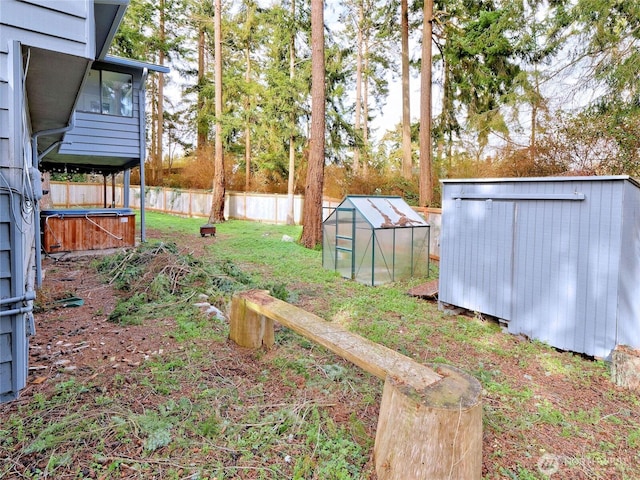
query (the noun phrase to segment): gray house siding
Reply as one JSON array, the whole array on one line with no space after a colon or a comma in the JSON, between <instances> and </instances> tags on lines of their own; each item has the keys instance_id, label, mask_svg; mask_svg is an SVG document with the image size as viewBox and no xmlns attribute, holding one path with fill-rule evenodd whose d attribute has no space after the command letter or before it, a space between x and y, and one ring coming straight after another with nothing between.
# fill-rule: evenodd
<instances>
[{"instance_id":1,"label":"gray house siding","mask_svg":"<svg viewBox=\"0 0 640 480\"><path fill-rule=\"evenodd\" d=\"M10 93L8 75L8 53L4 44L0 47L0 167L6 167L11 165L9 155L9 143L10 133L9 129Z\"/></svg>"},{"instance_id":2,"label":"gray house siding","mask_svg":"<svg viewBox=\"0 0 640 480\"><path fill-rule=\"evenodd\" d=\"M65 135L64 141L59 150L61 154L90 155L104 155L133 158L139 158L141 154L139 108L139 88L134 90L134 108L132 117L124 117L80 112L76 112L74 128Z\"/></svg>"},{"instance_id":3,"label":"gray house siding","mask_svg":"<svg viewBox=\"0 0 640 480\"><path fill-rule=\"evenodd\" d=\"M638 294L634 295L640 276L640 195L637 185L624 177L544 179L445 181L443 187L443 209L440 269L440 302L499 317L507 323L509 331L546 342L559 348L606 358L619 342L640 346Z\"/></svg>"},{"instance_id":4,"label":"gray house siding","mask_svg":"<svg viewBox=\"0 0 640 480\"><path fill-rule=\"evenodd\" d=\"M0 182L0 401L12 400L26 384L28 342L26 338L28 331L27 326L32 319L30 311L33 301L27 300L33 292L33 271L34 219L33 210L23 196L24 149L29 147L23 136L25 126L21 120L24 104L22 80L23 76L20 46L18 42L3 43L3 49L0 55L0 174L2 178ZM26 131L27 138L31 132Z\"/></svg>"},{"instance_id":5,"label":"gray house siding","mask_svg":"<svg viewBox=\"0 0 640 480\"><path fill-rule=\"evenodd\" d=\"M30 139L32 132L28 117L25 113L27 108L24 96L23 46L27 51L30 47L59 52L77 57L92 58L94 46L90 43L92 24L88 19L93 13L93 2L87 1L61 2L57 1L23 1L1 0L0 11L0 302L0 402L16 398L20 390L25 387L28 368L28 336L34 332L32 310L34 294L34 285L36 205L29 195L28 169L32 165Z\"/></svg>"},{"instance_id":6,"label":"gray house siding","mask_svg":"<svg viewBox=\"0 0 640 480\"><path fill-rule=\"evenodd\" d=\"M87 171L99 167L108 172L122 171L139 164L144 155L144 77L147 70L168 73L166 67L107 56L107 52L128 5L128 0L0 0L0 383L0 402L14 397L26 383L28 336L34 333L32 310L35 288L42 282L38 201L42 193L39 170L54 171L57 163L64 167L68 159L76 170L83 168ZM137 94L133 97L135 113L130 119L78 114L79 122L70 136L72 155L59 155L57 149L71 127L79 92L90 74L90 68L97 63L132 73Z\"/></svg>"},{"instance_id":7,"label":"gray house siding","mask_svg":"<svg viewBox=\"0 0 640 480\"><path fill-rule=\"evenodd\" d=\"M12 243L11 239L19 238L16 224L11 217L10 212L20 212L19 197L4 192L0 194L0 291L2 295L0 302L0 402L16 398L20 390L26 386L26 382L28 366L28 343L26 339L28 332L27 326L32 318L30 313L11 313L22 308L30 311L31 306L25 308L25 303L32 303L21 300L11 300L18 298L25 298L25 279L22 267L22 258L24 254L21 242Z\"/></svg>"},{"instance_id":8,"label":"gray house siding","mask_svg":"<svg viewBox=\"0 0 640 480\"><path fill-rule=\"evenodd\" d=\"M3 45L8 41L17 40L26 45L86 58L94 58L94 44L87 40L93 38L92 23L88 20L93 14L93 1L86 1L32 0L26 1L2 0L2 8L0 8L0 40Z\"/></svg>"}]
</instances>

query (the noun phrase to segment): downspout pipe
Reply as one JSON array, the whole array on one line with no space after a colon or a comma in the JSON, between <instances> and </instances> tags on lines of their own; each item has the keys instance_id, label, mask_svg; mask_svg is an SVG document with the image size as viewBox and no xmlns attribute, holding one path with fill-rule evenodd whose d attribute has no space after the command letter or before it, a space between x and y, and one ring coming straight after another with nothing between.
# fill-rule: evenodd
<instances>
[{"instance_id":1,"label":"downspout pipe","mask_svg":"<svg viewBox=\"0 0 640 480\"><path fill-rule=\"evenodd\" d=\"M131 171L132 170L128 169L124 172L124 180L123 203L123 207L125 208L129 208L130 204L130 183Z\"/></svg>"},{"instance_id":2,"label":"downspout pipe","mask_svg":"<svg viewBox=\"0 0 640 480\"><path fill-rule=\"evenodd\" d=\"M145 183L144 166L146 155L146 134L145 125L146 127L145 96L146 82L148 75L148 69L144 67L141 79L141 87L139 91L140 131L140 217L141 227L140 231L142 243L146 242L146 230L145 207Z\"/></svg>"},{"instance_id":3,"label":"downspout pipe","mask_svg":"<svg viewBox=\"0 0 640 480\"><path fill-rule=\"evenodd\" d=\"M5 317L22 314L29 313L33 311L33 306L31 303L30 305L9 310L4 310L0 311L0 317Z\"/></svg>"},{"instance_id":4,"label":"downspout pipe","mask_svg":"<svg viewBox=\"0 0 640 480\"><path fill-rule=\"evenodd\" d=\"M41 234L39 201L43 194L40 179L39 164L42 158L52 150L58 142L55 142L50 146L41 154L38 153L38 138L42 136L66 133L75 127L75 113L71 118L68 126L52 129L39 131L32 134L31 138L32 158L32 171L30 175L32 183L39 185L39 192L34 188L33 196L34 206L35 251L36 285L38 288L42 286L42 267L41 263L42 259L41 250Z\"/></svg>"},{"instance_id":5,"label":"downspout pipe","mask_svg":"<svg viewBox=\"0 0 640 480\"><path fill-rule=\"evenodd\" d=\"M36 296L34 291L27 291L23 295L15 297L7 298L0 299L0 305L7 305L22 302L35 301Z\"/></svg>"},{"instance_id":6,"label":"downspout pipe","mask_svg":"<svg viewBox=\"0 0 640 480\"><path fill-rule=\"evenodd\" d=\"M39 154L38 161L40 161L45 156L57 147L63 144L71 144L71 142L63 142L60 140L53 143L48 147L41 153Z\"/></svg>"}]
</instances>

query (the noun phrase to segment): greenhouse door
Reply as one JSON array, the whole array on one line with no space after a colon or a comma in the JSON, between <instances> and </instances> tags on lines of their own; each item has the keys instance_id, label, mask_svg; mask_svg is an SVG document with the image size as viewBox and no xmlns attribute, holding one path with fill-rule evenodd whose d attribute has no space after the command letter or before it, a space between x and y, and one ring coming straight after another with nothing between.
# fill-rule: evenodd
<instances>
[{"instance_id":1,"label":"greenhouse door","mask_svg":"<svg viewBox=\"0 0 640 480\"><path fill-rule=\"evenodd\" d=\"M355 279L355 261L354 252L355 226L355 208L342 208L338 207L335 212L336 218L335 268L344 278Z\"/></svg>"}]
</instances>

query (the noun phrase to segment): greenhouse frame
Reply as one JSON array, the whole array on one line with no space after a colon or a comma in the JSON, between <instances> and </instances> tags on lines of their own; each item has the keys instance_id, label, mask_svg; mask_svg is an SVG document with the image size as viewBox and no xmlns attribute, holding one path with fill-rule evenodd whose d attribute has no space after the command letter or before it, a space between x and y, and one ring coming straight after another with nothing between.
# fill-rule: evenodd
<instances>
[{"instance_id":1,"label":"greenhouse frame","mask_svg":"<svg viewBox=\"0 0 640 480\"><path fill-rule=\"evenodd\" d=\"M349 195L323 220L323 267L338 272L341 276L366 284L374 286L415 277L427 277L429 270L429 247L430 225L399 196L371 196Z\"/></svg>"}]
</instances>

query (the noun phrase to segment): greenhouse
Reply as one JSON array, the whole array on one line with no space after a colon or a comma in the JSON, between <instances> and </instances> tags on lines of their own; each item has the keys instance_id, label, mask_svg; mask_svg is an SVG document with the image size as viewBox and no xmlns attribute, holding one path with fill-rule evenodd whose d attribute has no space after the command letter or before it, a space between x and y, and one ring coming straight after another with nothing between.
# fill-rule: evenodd
<instances>
[{"instance_id":1,"label":"greenhouse","mask_svg":"<svg viewBox=\"0 0 640 480\"><path fill-rule=\"evenodd\" d=\"M429 267L429 224L399 196L363 196L349 195L323 221L323 267L337 271L344 277L352 279L364 284L377 285L414 277L427 276Z\"/></svg>"}]
</instances>

